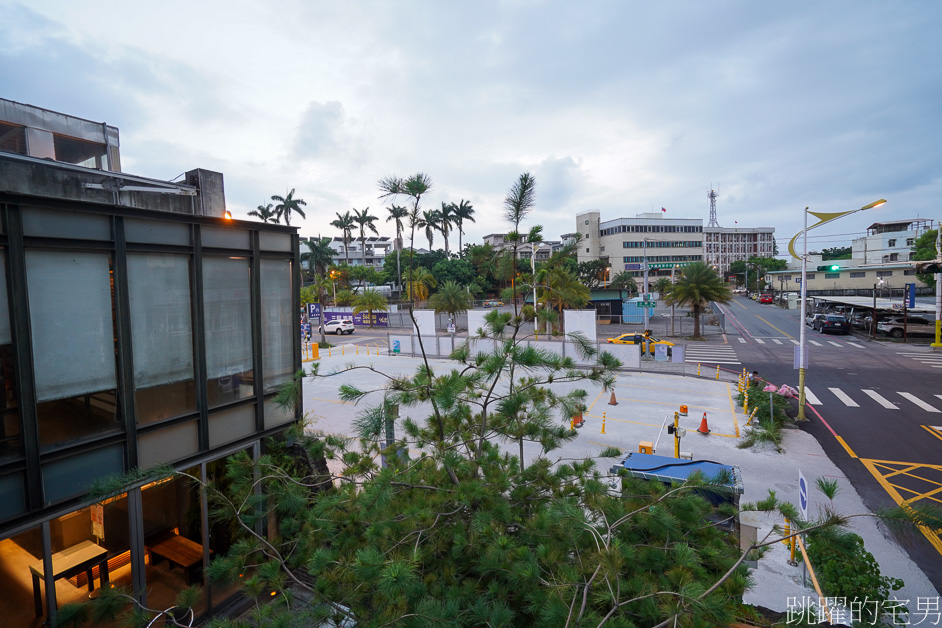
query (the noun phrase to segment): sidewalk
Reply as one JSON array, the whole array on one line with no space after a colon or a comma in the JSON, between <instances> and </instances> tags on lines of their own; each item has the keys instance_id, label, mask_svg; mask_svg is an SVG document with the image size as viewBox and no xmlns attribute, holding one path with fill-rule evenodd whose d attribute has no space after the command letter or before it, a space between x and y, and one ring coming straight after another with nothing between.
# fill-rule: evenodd
<instances>
[{"instance_id":1,"label":"sidewalk","mask_svg":"<svg viewBox=\"0 0 942 628\"><path fill-rule=\"evenodd\" d=\"M841 487L833 505L844 515L868 512L847 478L829 459L813 437L799 430L786 430L783 455L771 450L745 450L737 448L746 418L735 403L736 385L704 379L643 372L620 373L615 388L617 405L609 405L610 395L583 383L579 384L589 392L585 422L576 439L550 454L553 458L593 457L605 447L614 446L626 451L637 451L639 441L657 442L656 453L673 457L674 441L661 427L682 404L689 406L688 417L680 421L687 434L681 441L681 450L691 452L696 459L740 466L745 488L741 503L761 501L772 489L780 499L798 502L797 478L799 469L813 486L817 477L836 479ZM866 548L875 556L884 575L903 579L907 586L895 593L898 598L911 600L914 610L916 598L937 598L938 593L920 570L874 518L852 518L850 528L864 538ZM816 597L812 587L802 587L802 568L787 566L787 548L779 543L761 559L752 574L755 584L745 595L745 602L781 612L787 611L790 598ZM338 400L341 376L319 380L305 380L302 409L311 418L311 430L352 436L352 420L367 405L378 402L381 393L373 392L358 406ZM324 375L343 369L346 364L370 365L387 374L411 374L421 364L420 358L381 355L348 355L321 359L320 373ZM381 376L364 369L343 373L342 381L367 390L376 390L382 385ZM759 526L758 538L766 536L775 521L763 516L749 522ZM809 512L814 513L826 503L823 495L812 487ZM406 417L425 418L428 407L403 408L399 421ZM450 370L455 363L447 360L430 359L433 370ZM711 434L707 436L695 432L706 412ZM596 459L600 469L607 470L618 459ZM536 444L525 447L525 456L531 459L539 454ZM566 388L554 385L560 392Z\"/></svg>"}]
</instances>

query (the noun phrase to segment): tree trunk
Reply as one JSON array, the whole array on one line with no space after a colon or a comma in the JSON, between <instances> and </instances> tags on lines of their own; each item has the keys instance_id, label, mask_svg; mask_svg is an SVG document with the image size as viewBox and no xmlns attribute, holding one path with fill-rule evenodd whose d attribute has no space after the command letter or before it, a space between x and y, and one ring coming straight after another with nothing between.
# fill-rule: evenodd
<instances>
[{"instance_id":1,"label":"tree trunk","mask_svg":"<svg viewBox=\"0 0 942 628\"><path fill-rule=\"evenodd\" d=\"M697 338L701 337L700 328L700 305L696 303L693 307L694 319L694 337Z\"/></svg>"}]
</instances>

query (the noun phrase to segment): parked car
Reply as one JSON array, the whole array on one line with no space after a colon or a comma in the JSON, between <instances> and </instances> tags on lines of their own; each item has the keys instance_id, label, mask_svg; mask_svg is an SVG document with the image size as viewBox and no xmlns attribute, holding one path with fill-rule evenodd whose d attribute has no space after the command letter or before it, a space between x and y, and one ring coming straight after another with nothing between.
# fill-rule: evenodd
<instances>
[{"instance_id":1,"label":"parked car","mask_svg":"<svg viewBox=\"0 0 942 628\"><path fill-rule=\"evenodd\" d=\"M322 331L326 334L332 334L341 335L345 333L348 334L353 334L355 330L355 326L352 320L346 319L336 319L326 322L322 327Z\"/></svg>"},{"instance_id":2,"label":"parked car","mask_svg":"<svg viewBox=\"0 0 942 628\"><path fill-rule=\"evenodd\" d=\"M935 335L935 325L934 321L918 316L893 316L877 323L877 330L894 338L901 338L904 334L904 321L905 327L906 335Z\"/></svg>"},{"instance_id":3,"label":"parked car","mask_svg":"<svg viewBox=\"0 0 942 628\"><path fill-rule=\"evenodd\" d=\"M807 315L805 323L807 327L808 326L816 329L815 321L819 318L827 316L822 313L812 313Z\"/></svg>"},{"instance_id":4,"label":"parked car","mask_svg":"<svg viewBox=\"0 0 942 628\"><path fill-rule=\"evenodd\" d=\"M494 307L498 307L503 305L502 301L496 300L487 300L483 302L483 307L487 308Z\"/></svg>"},{"instance_id":5,"label":"parked car","mask_svg":"<svg viewBox=\"0 0 942 628\"><path fill-rule=\"evenodd\" d=\"M842 315L828 314L818 318L814 322L813 328L823 333L834 332L845 334L850 334L851 330L851 323Z\"/></svg>"},{"instance_id":6,"label":"parked car","mask_svg":"<svg viewBox=\"0 0 942 628\"><path fill-rule=\"evenodd\" d=\"M768 293L765 293L760 296L759 301L760 303L764 304L769 303L773 303L774 301L773 295Z\"/></svg>"},{"instance_id":7,"label":"parked car","mask_svg":"<svg viewBox=\"0 0 942 628\"><path fill-rule=\"evenodd\" d=\"M674 346L674 343L651 336L638 333L627 333L619 336L606 339L609 344L620 344L643 345L646 336L649 346L649 352L652 356L655 352L655 345L668 345L668 355L671 355L672 350L669 348Z\"/></svg>"}]
</instances>

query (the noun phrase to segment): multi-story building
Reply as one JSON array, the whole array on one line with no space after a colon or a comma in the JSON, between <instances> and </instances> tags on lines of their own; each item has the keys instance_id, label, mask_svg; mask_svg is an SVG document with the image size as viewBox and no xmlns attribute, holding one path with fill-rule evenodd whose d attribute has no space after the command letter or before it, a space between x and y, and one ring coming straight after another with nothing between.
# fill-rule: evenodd
<instances>
[{"instance_id":1,"label":"multi-story building","mask_svg":"<svg viewBox=\"0 0 942 628\"><path fill-rule=\"evenodd\" d=\"M531 257L535 254L535 260L539 262L548 260L552 253L561 249L564 245L562 241L547 240L535 244L535 246L527 242L522 242L518 243L517 254L517 258L529 261ZM507 234L502 233L498 234L491 234L484 236L483 243L489 244L497 251L507 251L511 250L513 246L512 242L507 241Z\"/></svg>"},{"instance_id":2,"label":"multi-story building","mask_svg":"<svg viewBox=\"0 0 942 628\"><path fill-rule=\"evenodd\" d=\"M917 238L930 228L931 221L927 219L911 219L888 222L875 223L868 227L866 236L852 240L852 261L857 265L903 262L911 260L913 244Z\"/></svg>"},{"instance_id":3,"label":"multi-story building","mask_svg":"<svg viewBox=\"0 0 942 628\"><path fill-rule=\"evenodd\" d=\"M214 613L237 589L209 584L204 569L212 555L225 552L233 540L230 525L210 520L207 494L194 483L174 478L132 485L104 501L89 496L89 486L101 477L167 464L205 481L225 483L223 459L240 451L255 459L263 453L267 437L280 435L298 416L277 406L274 394L300 368L297 228L227 219L222 174L201 170L189 171L181 184L121 173L117 128L7 101L0 103L0 440L0 614L6 627L56 625L59 605L88 599L87 587L110 583L125 587L149 608L172 608L177 593L191 584L201 591L196 613Z\"/></svg>"},{"instance_id":4,"label":"multi-story building","mask_svg":"<svg viewBox=\"0 0 942 628\"><path fill-rule=\"evenodd\" d=\"M348 262L352 266L368 265L378 269L382 269L386 258L393 246L393 239L387 236L367 236L364 243L357 238L350 241L349 246L345 245L342 237L336 236L331 239L329 245L334 252L333 263L340 263ZM318 240L317 236L312 238L301 238L300 243L302 247L302 252L306 249L305 245L308 240ZM363 252L365 246L365 257Z\"/></svg>"},{"instance_id":5,"label":"multi-story building","mask_svg":"<svg viewBox=\"0 0 942 628\"><path fill-rule=\"evenodd\" d=\"M706 263L716 267L719 273L724 274L729 272L731 263L741 260L745 261L752 257L773 257L775 253L774 227L733 228L717 227L705 227L703 231L704 235L704 253Z\"/></svg>"},{"instance_id":6,"label":"multi-story building","mask_svg":"<svg viewBox=\"0 0 942 628\"><path fill-rule=\"evenodd\" d=\"M577 214L576 226L581 238L578 254L579 262L606 259L610 265L610 278L621 271L629 271L637 278L643 274L641 263L647 262L650 277L659 274L670 274L672 269L680 269L693 262L704 261L703 223L702 219L688 219L668 218L662 213L642 213L633 218L619 218L602 222L599 211L594 210Z\"/></svg>"}]
</instances>

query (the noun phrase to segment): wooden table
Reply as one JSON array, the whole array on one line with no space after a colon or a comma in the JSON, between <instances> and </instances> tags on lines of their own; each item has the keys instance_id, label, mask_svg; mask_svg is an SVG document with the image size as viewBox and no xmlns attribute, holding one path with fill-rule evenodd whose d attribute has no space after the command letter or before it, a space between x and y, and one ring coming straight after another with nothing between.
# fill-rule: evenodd
<instances>
[{"instance_id":1,"label":"wooden table","mask_svg":"<svg viewBox=\"0 0 942 628\"><path fill-rule=\"evenodd\" d=\"M94 586L92 571L95 566L99 566L100 578L100 586L104 587L108 582L107 549L87 540L52 555L53 581L63 578L69 578L85 572L87 576L88 590L93 592ZM30 564L36 617L43 617L42 596L39 582L45 578L43 560Z\"/></svg>"},{"instance_id":2,"label":"wooden table","mask_svg":"<svg viewBox=\"0 0 942 628\"><path fill-rule=\"evenodd\" d=\"M152 543L147 544L146 548L151 554L151 565L162 559L173 565L180 566L184 571L187 584L191 584L191 573L196 566L202 566L203 556L203 546L185 537L175 534L169 534Z\"/></svg>"}]
</instances>

